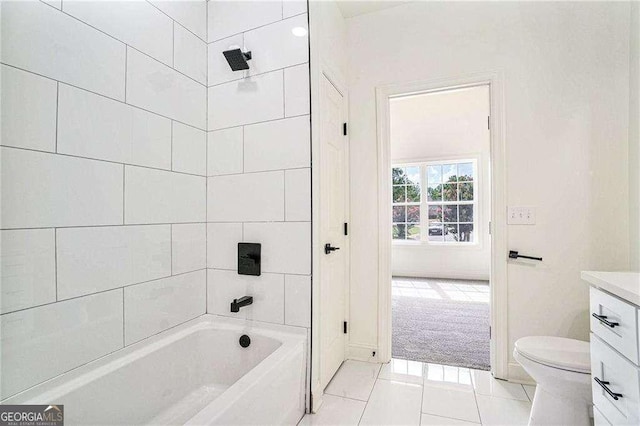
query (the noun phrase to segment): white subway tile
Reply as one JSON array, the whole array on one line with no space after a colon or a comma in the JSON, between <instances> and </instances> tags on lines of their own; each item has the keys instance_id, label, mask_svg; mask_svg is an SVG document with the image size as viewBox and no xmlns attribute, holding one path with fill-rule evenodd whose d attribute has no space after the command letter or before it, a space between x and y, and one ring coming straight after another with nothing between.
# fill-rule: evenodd
<instances>
[{"instance_id":1,"label":"white subway tile","mask_svg":"<svg viewBox=\"0 0 640 426\"><path fill-rule=\"evenodd\" d=\"M300 15L295 17L287 19L244 33L244 42L246 49L252 52L252 58L250 62L250 74L259 74L278 69L308 62L309 58L309 48L307 32L307 20L306 15ZM294 29L296 33L304 30L305 35L301 36L294 35Z\"/></svg>"},{"instance_id":2,"label":"white subway tile","mask_svg":"<svg viewBox=\"0 0 640 426\"><path fill-rule=\"evenodd\" d=\"M2 24L0 30L1 47L0 56L2 62L117 99L123 100L125 88L125 45L109 36L39 1L8 1L0 3Z\"/></svg>"},{"instance_id":3,"label":"white subway tile","mask_svg":"<svg viewBox=\"0 0 640 426\"><path fill-rule=\"evenodd\" d=\"M303 64L295 67L284 69L285 91L285 116L295 116L310 113L310 96L309 73L309 64Z\"/></svg>"},{"instance_id":4,"label":"white subway tile","mask_svg":"<svg viewBox=\"0 0 640 426\"><path fill-rule=\"evenodd\" d=\"M168 16L146 1L120 1L114 0L100 1L64 0L62 7L63 11L133 47L168 65L173 65L173 22Z\"/></svg>"},{"instance_id":5,"label":"white subway tile","mask_svg":"<svg viewBox=\"0 0 640 426\"><path fill-rule=\"evenodd\" d=\"M311 277L298 275L285 275L285 323L289 325L305 327L310 327L311 289Z\"/></svg>"},{"instance_id":6,"label":"white subway tile","mask_svg":"<svg viewBox=\"0 0 640 426\"><path fill-rule=\"evenodd\" d=\"M125 324L125 344L130 344L194 318L205 313L206 307L206 270L201 270L124 288Z\"/></svg>"},{"instance_id":7,"label":"white subway tile","mask_svg":"<svg viewBox=\"0 0 640 426\"><path fill-rule=\"evenodd\" d=\"M123 185L123 165L45 153L3 147L0 151L1 172L1 228L13 228L79 226L121 224L123 219L122 189Z\"/></svg>"},{"instance_id":8,"label":"white subway tile","mask_svg":"<svg viewBox=\"0 0 640 426\"><path fill-rule=\"evenodd\" d=\"M172 272L174 275L206 268L206 236L206 224L172 224Z\"/></svg>"},{"instance_id":9,"label":"white subway tile","mask_svg":"<svg viewBox=\"0 0 640 426\"><path fill-rule=\"evenodd\" d=\"M283 82L283 71L277 71L223 84L209 88L209 95L208 99L209 105L208 111L209 117L209 130L213 130L247 124L276 119L284 117Z\"/></svg>"},{"instance_id":10,"label":"white subway tile","mask_svg":"<svg viewBox=\"0 0 640 426\"><path fill-rule=\"evenodd\" d=\"M207 47L206 43L180 25L175 25L174 38L175 54L174 58L175 62L175 68L205 85L207 84Z\"/></svg>"},{"instance_id":11,"label":"white subway tile","mask_svg":"<svg viewBox=\"0 0 640 426\"><path fill-rule=\"evenodd\" d=\"M253 173L240 175L218 176L208 178L208 197L207 220L211 222L277 221L284 220L284 172Z\"/></svg>"},{"instance_id":12,"label":"white subway tile","mask_svg":"<svg viewBox=\"0 0 640 426\"><path fill-rule=\"evenodd\" d=\"M243 127L236 127L234 128L208 132L208 156L207 165L208 169L207 176L243 173Z\"/></svg>"},{"instance_id":13,"label":"white subway tile","mask_svg":"<svg viewBox=\"0 0 640 426\"><path fill-rule=\"evenodd\" d=\"M4 398L121 348L123 344L123 309L122 290L115 290L7 314L0 317L0 345L3 349L0 370L1 380L0 398Z\"/></svg>"},{"instance_id":14,"label":"white subway tile","mask_svg":"<svg viewBox=\"0 0 640 426\"><path fill-rule=\"evenodd\" d=\"M130 224L159 223L205 222L206 214L205 196L206 178L178 173L130 166L125 166L125 223Z\"/></svg>"},{"instance_id":15,"label":"white subway tile","mask_svg":"<svg viewBox=\"0 0 640 426\"><path fill-rule=\"evenodd\" d=\"M207 96L206 87L183 75L171 68L143 54L132 49L127 49L127 91L126 98L128 103L185 123L192 125L204 130L206 126L206 100Z\"/></svg>"},{"instance_id":16,"label":"white subway tile","mask_svg":"<svg viewBox=\"0 0 640 426\"><path fill-rule=\"evenodd\" d=\"M242 223L207 223L207 267L210 268L237 270L237 244L242 241Z\"/></svg>"},{"instance_id":17,"label":"white subway tile","mask_svg":"<svg viewBox=\"0 0 640 426\"><path fill-rule=\"evenodd\" d=\"M171 120L101 96L63 84L61 84L59 90L58 135L58 152L79 156L166 169L171 169Z\"/></svg>"},{"instance_id":18,"label":"white subway tile","mask_svg":"<svg viewBox=\"0 0 640 426\"><path fill-rule=\"evenodd\" d=\"M283 17L286 18L308 12L307 11L307 0L283 0Z\"/></svg>"},{"instance_id":19,"label":"white subway tile","mask_svg":"<svg viewBox=\"0 0 640 426\"><path fill-rule=\"evenodd\" d=\"M311 221L311 168L304 168L306 169L285 170L285 221Z\"/></svg>"},{"instance_id":20,"label":"white subway tile","mask_svg":"<svg viewBox=\"0 0 640 426\"><path fill-rule=\"evenodd\" d=\"M207 159L206 153L207 147L207 136L206 132L177 122L173 122L172 169L176 171L201 175L206 175Z\"/></svg>"},{"instance_id":21,"label":"white subway tile","mask_svg":"<svg viewBox=\"0 0 640 426\"><path fill-rule=\"evenodd\" d=\"M244 223L244 242L262 243L261 255L262 271L276 273L311 274L311 227L309 222L276 222L272 223Z\"/></svg>"},{"instance_id":22,"label":"white subway tile","mask_svg":"<svg viewBox=\"0 0 640 426\"><path fill-rule=\"evenodd\" d=\"M55 151L56 135L56 111L57 83L49 79L10 67L2 65L0 69L2 90L0 94L1 110L1 145L26 148L45 151Z\"/></svg>"},{"instance_id":23,"label":"white subway tile","mask_svg":"<svg viewBox=\"0 0 640 426\"><path fill-rule=\"evenodd\" d=\"M208 10L208 30L209 42L217 40L282 19L282 1L266 1L262 0L252 1L244 1L238 2L222 0L210 0Z\"/></svg>"},{"instance_id":24,"label":"white subway tile","mask_svg":"<svg viewBox=\"0 0 640 426\"><path fill-rule=\"evenodd\" d=\"M284 275L264 273L260 276L254 276L238 275L235 271L209 270L208 276L207 307L207 312L214 314L246 319L284 324ZM253 304L242 308L236 313L230 313L230 304L233 300L244 296L253 296Z\"/></svg>"},{"instance_id":25,"label":"white subway tile","mask_svg":"<svg viewBox=\"0 0 640 426\"><path fill-rule=\"evenodd\" d=\"M306 167L310 166L310 116L302 116L293 118L268 122L245 126L244 131L244 172L275 170Z\"/></svg>"},{"instance_id":26,"label":"white subway tile","mask_svg":"<svg viewBox=\"0 0 640 426\"><path fill-rule=\"evenodd\" d=\"M222 52L235 48L243 48L243 34L239 34L208 44L208 85L210 86L234 80L245 78L246 71L232 71ZM250 67L252 63L250 60Z\"/></svg>"},{"instance_id":27,"label":"white subway tile","mask_svg":"<svg viewBox=\"0 0 640 426\"><path fill-rule=\"evenodd\" d=\"M56 301L55 250L55 240L54 229L37 229L35 230L22 230L0 231L0 314Z\"/></svg>"},{"instance_id":28,"label":"white subway tile","mask_svg":"<svg viewBox=\"0 0 640 426\"><path fill-rule=\"evenodd\" d=\"M176 21L187 28L203 40L207 41L207 0L184 0L180 1L170 0L153 0L150 2L160 9Z\"/></svg>"},{"instance_id":29,"label":"white subway tile","mask_svg":"<svg viewBox=\"0 0 640 426\"><path fill-rule=\"evenodd\" d=\"M151 280L171 275L171 236L170 225L149 225L145 226L130 226L70 228L57 230L58 299L65 299Z\"/></svg>"}]
</instances>

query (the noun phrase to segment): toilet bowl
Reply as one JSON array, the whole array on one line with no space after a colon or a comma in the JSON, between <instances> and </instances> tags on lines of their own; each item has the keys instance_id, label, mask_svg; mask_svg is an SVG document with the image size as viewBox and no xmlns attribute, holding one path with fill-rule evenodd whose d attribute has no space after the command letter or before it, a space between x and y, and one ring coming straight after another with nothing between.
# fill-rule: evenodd
<instances>
[{"instance_id":1,"label":"toilet bowl","mask_svg":"<svg viewBox=\"0 0 640 426\"><path fill-rule=\"evenodd\" d=\"M515 344L514 353L514 358L535 381L537 385L529 421L529 426L540 425L591 425L590 416L592 408L589 343L572 339L547 336L531 336L519 339Z\"/></svg>"}]
</instances>

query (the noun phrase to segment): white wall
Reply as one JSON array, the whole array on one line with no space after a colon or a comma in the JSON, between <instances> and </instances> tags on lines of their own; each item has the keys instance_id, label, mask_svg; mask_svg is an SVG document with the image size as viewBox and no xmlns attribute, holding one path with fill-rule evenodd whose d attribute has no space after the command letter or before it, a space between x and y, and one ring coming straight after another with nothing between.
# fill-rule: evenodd
<instances>
[{"instance_id":1,"label":"white wall","mask_svg":"<svg viewBox=\"0 0 640 426\"><path fill-rule=\"evenodd\" d=\"M373 267L378 255L377 231L376 122L375 87L386 84L460 76L478 72L498 71L504 76L505 131L507 150L507 194L508 204L537 206L537 225L508 227L508 247L543 257L545 261L532 267L512 262L508 269L508 318L509 348L521 336L544 334L588 339L588 293L586 284L579 279L581 269L612 270L628 268L629 253L628 188L629 47L629 3L430 3L416 2L348 20L351 145L351 211L352 219L351 295L351 339L375 349L378 345L377 324L377 268ZM513 362L513 377L521 372Z\"/></svg>"},{"instance_id":2,"label":"white wall","mask_svg":"<svg viewBox=\"0 0 640 426\"><path fill-rule=\"evenodd\" d=\"M207 179L208 293L207 312L215 314L309 328L311 295L311 242L309 52L308 36L295 36L291 30L297 27L307 29L307 7L305 1L230 2L211 0L208 6L209 37L208 52L208 164ZM237 275L237 243L244 242L262 243L262 276ZM232 46L243 46L252 53L248 71L232 72L222 53ZM239 313L231 313L229 306L233 299L253 295L253 305L241 309Z\"/></svg>"},{"instance_id":3,"label":"white wall","mask_svg":"<svg viewBox=\"0 0 640 426\"><path fill-rule=\"evenodd\" d=\"M390 100L390 134L392 163L430 160L434 161L467 158L478 158L476 195L478 203L476 228L474 232L477 243L470 246L452 246L410 242L393 242L391 265L393 275L398 276L488 280L490 269L490 242L487 223L490 216L490 185L489 177L490 141L487 120L489 113L489 86L476 87L394 99Z\"/></svg>"},{"instance_id":4,"label":"white wall","mask_svg":"<svg viewBox=\"0 0 640 426\"><path fill-rule=\"evenodd\" d=\"M629 232L630 250L630 266L632 270L640 271L640 3L632 1L631 8L630 37L630 58L629 69L630 75L629 92L629 186L630 198L629 202L630 212L630 228Z\"/></svg>"},{"instance_id":5,"label":"white wall","mask_svg":"<svg viewBox=\"0 0 640 426\"><path fill-rule=\"evenodd\" d=\"M206 312L205 234L206 208L206 46L205 1L176 2L165 13L149 2L1 2L1 121L1 251L0 328L2 355L0 396L5 397Z\"/></svg>"}]
</instances>

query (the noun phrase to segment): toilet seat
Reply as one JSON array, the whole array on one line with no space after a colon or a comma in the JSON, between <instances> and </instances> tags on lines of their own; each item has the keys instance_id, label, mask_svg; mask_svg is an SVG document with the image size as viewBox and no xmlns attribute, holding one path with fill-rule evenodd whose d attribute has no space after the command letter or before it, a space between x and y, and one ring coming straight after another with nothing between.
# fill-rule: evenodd
<instances>
[{"instance_id":1,"label":"toilet seat","mask_svg":"<svg viewBox=\"0 0 640 426\"><path fill-rule=\"evenodd\" d=\"M520 355L533 361L551 367L574 372L586 374L590 374L590 346L588 342L565 338L549 336L531 336L520 338L515 344L515 349Z\"/></svg>"}]
</instances>

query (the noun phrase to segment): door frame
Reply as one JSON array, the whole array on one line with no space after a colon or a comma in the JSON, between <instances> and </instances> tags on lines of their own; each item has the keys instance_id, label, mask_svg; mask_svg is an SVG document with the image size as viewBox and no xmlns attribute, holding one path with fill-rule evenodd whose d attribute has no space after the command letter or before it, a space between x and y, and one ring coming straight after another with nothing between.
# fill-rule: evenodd
<instances>
[{"instance_id":1,"label":"door frame","mask_svg":"<svg viewBox=\"0 0 640 426\"><path fill-rule=\"evenodd\" d=\"M317 58L317 66L312 66L310 71L311 75L312 159L311 175L312 183L312 283L310 350L310 397L308 401L309 412L316 412L322 404L324 390L321 386L319 373L321 364L320 342L321 324L320 317L322 309L320 305L320 287L322 271L320 265L320 260L324 253L324 242L320 240L321 220L321 210L322 206L317 197L321 195L320 186L321 179L320 160L320 151L321 147L320 130L322 110L320 106L321 82L323 78L327 79L343 97L343 116L344 122L348 123L349 109L349 97L346 80L341 74L324 61ZM350 235L346 235L344 240L345 262L344 315L345 321L349 322L350 255ZM350 159L349 138L349 131L344 139L347 146L345 154L345 218L350 224L350 184L349 163ZM348 355L349 332L345 337L345 360Z\"/></svg>"},{"instance_id":2,"label":"door frame","mask_svg":"<svg viewBox=\"0 0 640 426\"><path fill-rule=\"evenodd\" d=\"M385 85L376 87L378 162L378 239L379 243L378 288L378 346L381 362L389 362L391 358L392 321L391 300L391 254L392 240L390 231L391 227L391 149L389 115L389 99L403 95L434 92L458 88L488 85L490 92L490 137L491 215L490 219L491 243L490 319L491 329L490 351L491 371L496 378L508 379L509 347L508 343L507 302L508 290L507 279L506 170L506 157L504 107L504 78L502 72L487 72L440 79Z\"/></svg>"}]
</instances>

